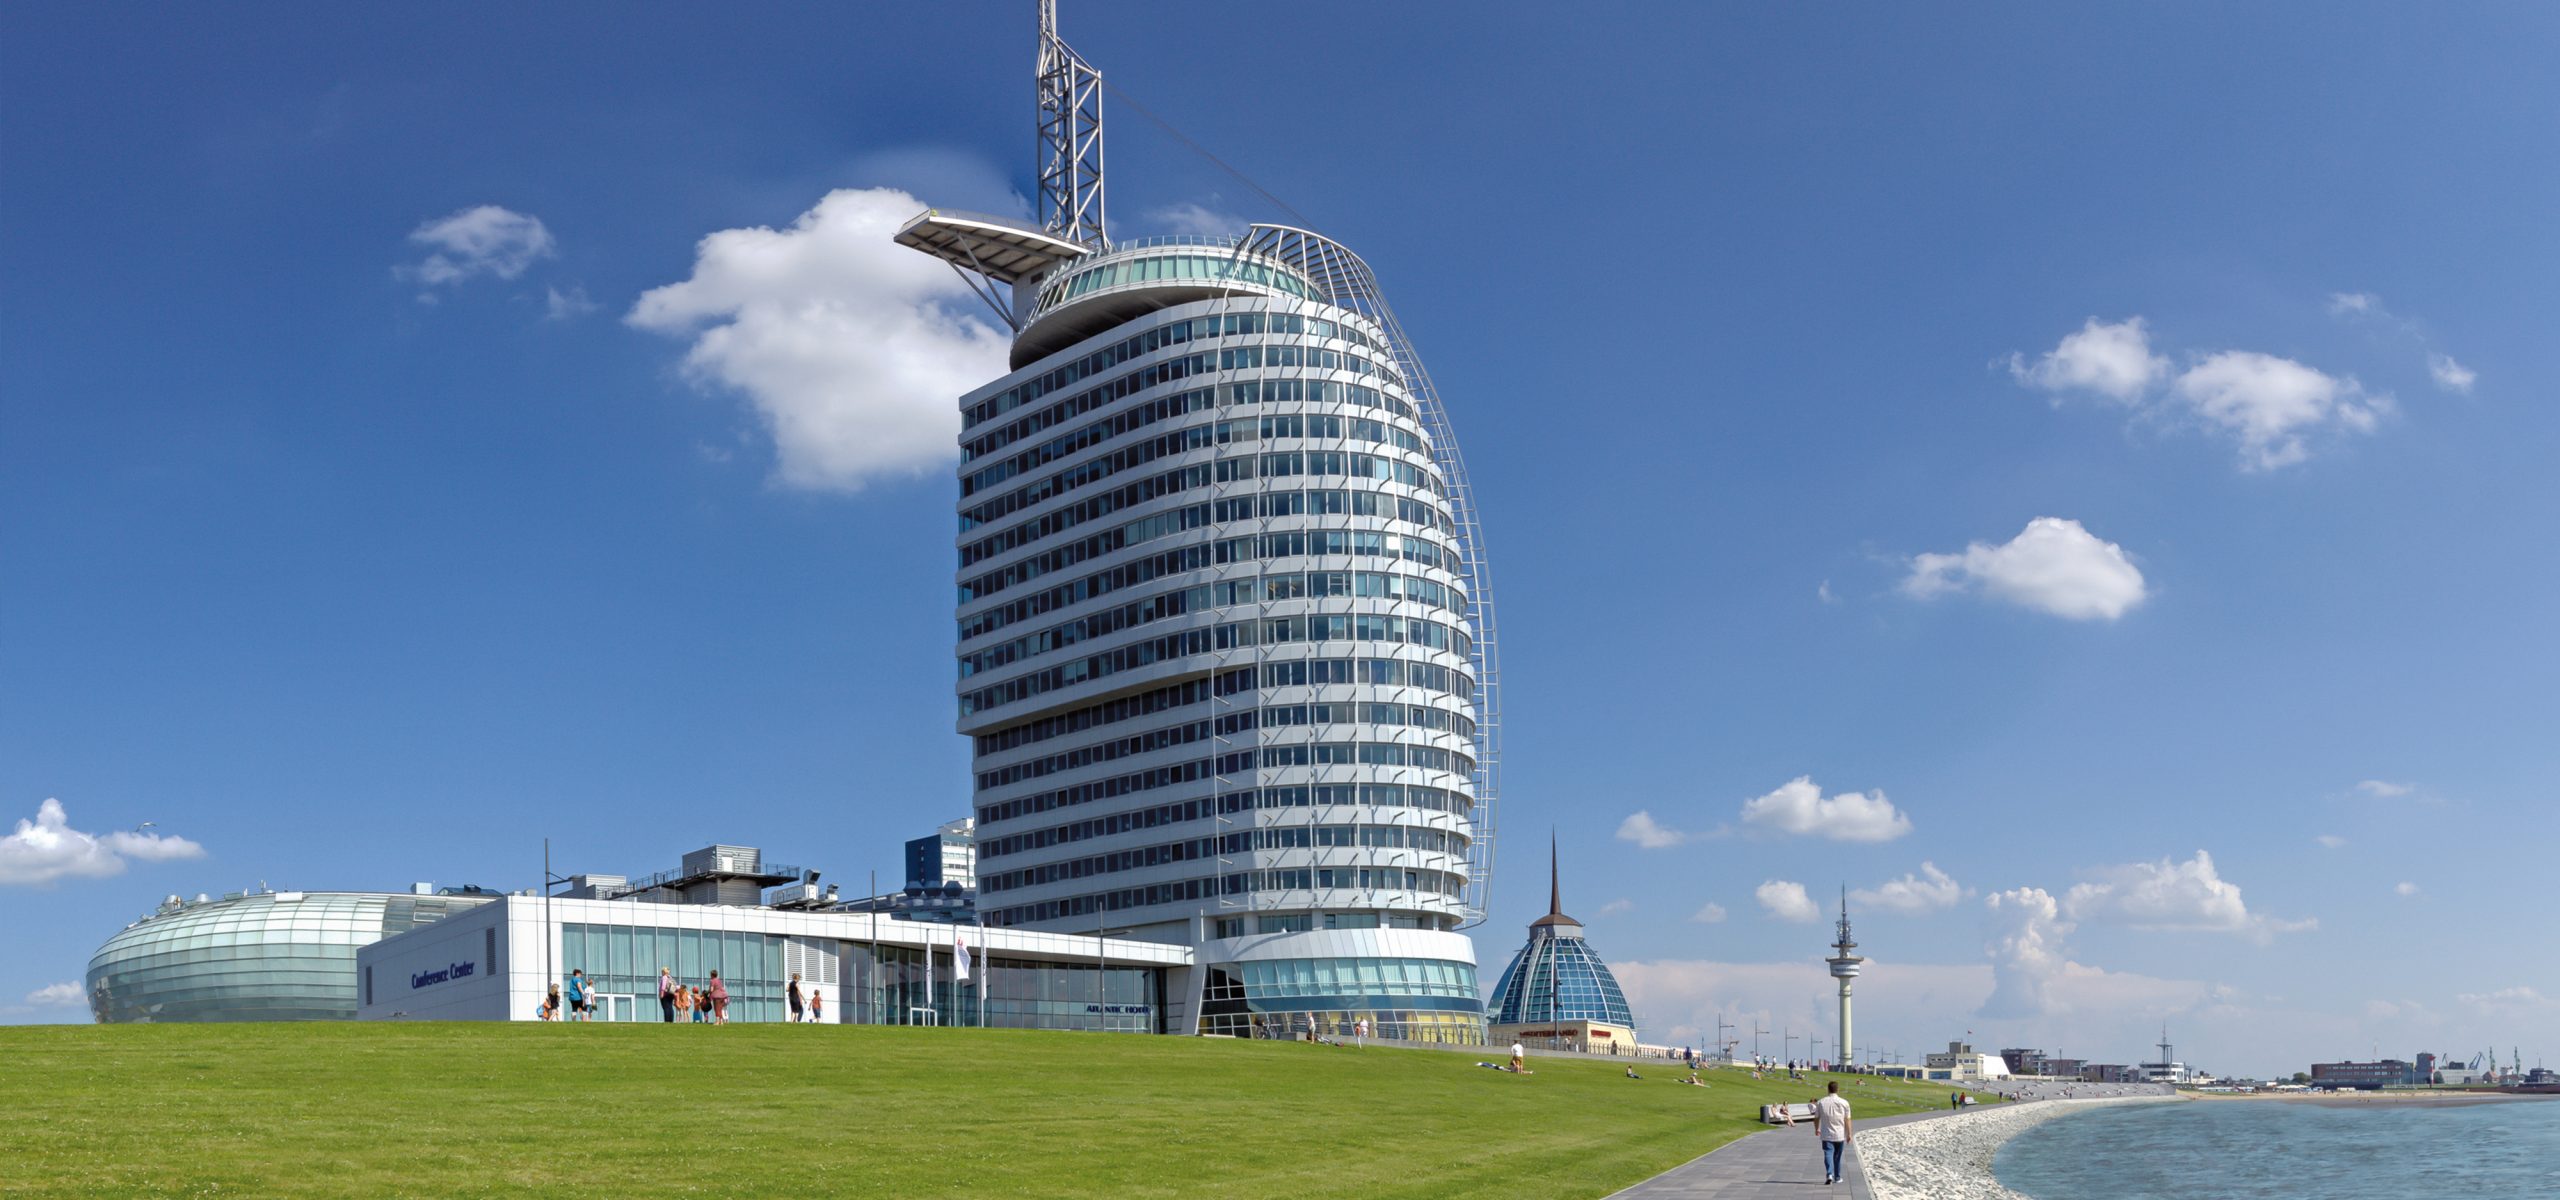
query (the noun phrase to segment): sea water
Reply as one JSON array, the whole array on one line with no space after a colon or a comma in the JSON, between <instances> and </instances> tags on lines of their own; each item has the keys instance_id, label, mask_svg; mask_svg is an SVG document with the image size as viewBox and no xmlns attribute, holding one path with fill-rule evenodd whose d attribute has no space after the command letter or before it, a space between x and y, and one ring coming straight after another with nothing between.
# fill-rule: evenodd
<instances>
[{"instance_id":1,"label":"sea water","mask_svg":"<svg viewBox=\"0 0 2560 1200\"><path fill-rule=\"evenodd\" d=\"M2218 1200L2225 1198L2308 1197L2341 1200L2443 1196L2548 1200L2560 1196L2560 1098L2453 1105L2383 1101L2330 1105L2298 1100L2203 1101L2101 1108L2034 1126L2005 1145L1994 1162L1999 1182L2038 1200Z\"/></svg>"}]
</instances>

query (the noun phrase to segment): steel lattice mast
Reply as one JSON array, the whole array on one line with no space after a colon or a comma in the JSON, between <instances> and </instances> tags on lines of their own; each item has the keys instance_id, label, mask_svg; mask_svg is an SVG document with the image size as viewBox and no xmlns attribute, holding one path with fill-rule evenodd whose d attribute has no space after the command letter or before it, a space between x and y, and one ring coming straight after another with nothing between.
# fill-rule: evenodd
<instances>
[{"instance_id":1,"label":"steel lattice mast","mask_svg":"<svg viewBox=\"0 0 2560 1200\"><path fill-rule=\"evenodd\" d=\"M1048 232L1099 250L1107 245L1103 183L1102 75L1062 40L1057 29L1056 0L1039 0L1039 22L1037 138L1040 158L1039 217Z\"/></svg>"}]
</instances>

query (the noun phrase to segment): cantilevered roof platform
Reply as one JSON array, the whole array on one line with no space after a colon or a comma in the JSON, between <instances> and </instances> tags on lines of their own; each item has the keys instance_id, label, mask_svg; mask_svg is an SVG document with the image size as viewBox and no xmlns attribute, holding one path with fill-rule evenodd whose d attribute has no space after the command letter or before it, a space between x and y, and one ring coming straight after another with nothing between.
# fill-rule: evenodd
<instances>
[{"instance_id":1,"label":"cantilevered roof platform","mask_svg":"<svg viewBox=\"0 0 2560 1200\"><path fill-rule=\"evenodd\" d=\"M943 259L957 268L979 274L997 283L1012 284L1034 278L1056 264L1089 254L1092 248L1023 223L989 215L931 208L902 226L894 241Z\"/></svg>"}]
</instances>

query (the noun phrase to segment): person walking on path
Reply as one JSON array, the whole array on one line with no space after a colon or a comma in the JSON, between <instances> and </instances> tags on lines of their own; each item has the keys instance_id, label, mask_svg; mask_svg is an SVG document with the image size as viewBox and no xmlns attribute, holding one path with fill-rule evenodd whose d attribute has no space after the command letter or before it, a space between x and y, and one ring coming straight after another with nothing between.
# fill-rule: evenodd
<instances>
[{"instance_id":1,"label":"person walking on path","mask_svg":"<svg viewBox=\"0 0 2560 1200\"><path fill-rule=\"evenodd\" d=\"M676 1019L675 995L676 987L668 969L662 966L658 989L662 1012L662 1023L673 1023Z\"/></svg>"},{"instance_id":2,"label":"person walking on path","mask_svg":"<svg viewBox=\"0 0 2560 1200\"><path fill-rule=\"evenodd\" d=\"M1851 1136L1851 1107L1847 1099L1839 1094L1838 1082L1829 1083L1827 1094L1814 1103L1815 1125L1825 1171L1825 1185L1836 1184L1842 1176L1844 1152Z\"/></svg>"},{"instance_id":3,"label":"person walking on path","mask_svg":"<svg viewBox=\"0 0 2560 1200\"><path fill-rule=\"evenodd\" d=\"M716 970L710 973L708 1002L713 1016L713 1024L725 1025L729 994L726 984Z\"/></svg>"},{"instance_id":4,"label":"person walking on path","mask_svg":"<svg viewBox=\"0 0 2560 1200\"><path fill-rule=\"evenodd\" d=\"M807 999L810 1023L823 1023L824 992L822 988L812 987L809 991Z\"/></svg>"},{"instance_id":5,"label":"person walking on path","mask_svg":"<svg viewBox=\"0 0 2560 1200\"><path fill-rule=\"evenodd\" d=\"M799 973L794 973L791 977L787 991L789 1019L793 1024L802 1022L804 1014L804 1004Z\"/></svg>"},{"instance_id":6,"label":"person walking on path","mask_svg":"<svg viewBox=\"0 0 2560 1200\"><path fill-rule=\"evenodd\" d=\"M577 969L569 977L567 995L569 1006L569 1020L591 1020L591 1002L587 982L581 969Z\"/></svg>"}]
</instances>

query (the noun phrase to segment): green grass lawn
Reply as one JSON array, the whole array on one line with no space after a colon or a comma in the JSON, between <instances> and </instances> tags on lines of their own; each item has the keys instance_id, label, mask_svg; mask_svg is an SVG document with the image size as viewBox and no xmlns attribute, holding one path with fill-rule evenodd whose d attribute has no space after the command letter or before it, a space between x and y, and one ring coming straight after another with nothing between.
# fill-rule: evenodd
<instances>
[{"instance_id":1,"label":"green grass lawn","mask_svg":"<svg viewBox=\"0 0 2560 1200\"><path fill-rule=\"evenodd\" d=\"M1672 1064L1639 1062L1642 1082L1625 1080L1622 1063L1533 1058L1527 1077L1474 1067L1495 1055L1125 1035L857 1027L349 1023L216 1026L0 1027L0 1196L504 1196L597 1200L670 1194L810 1200L847 1196L1363 1197L1599 1197L1752 1131L1760 1103L1813 1098L1829 1075L1795 1083L1711 1070L1711 1088L1682 1087ZM1862 1117L1943 1104L1943 1086L1844 1081Z\"/></svg>"}]
</instances>

